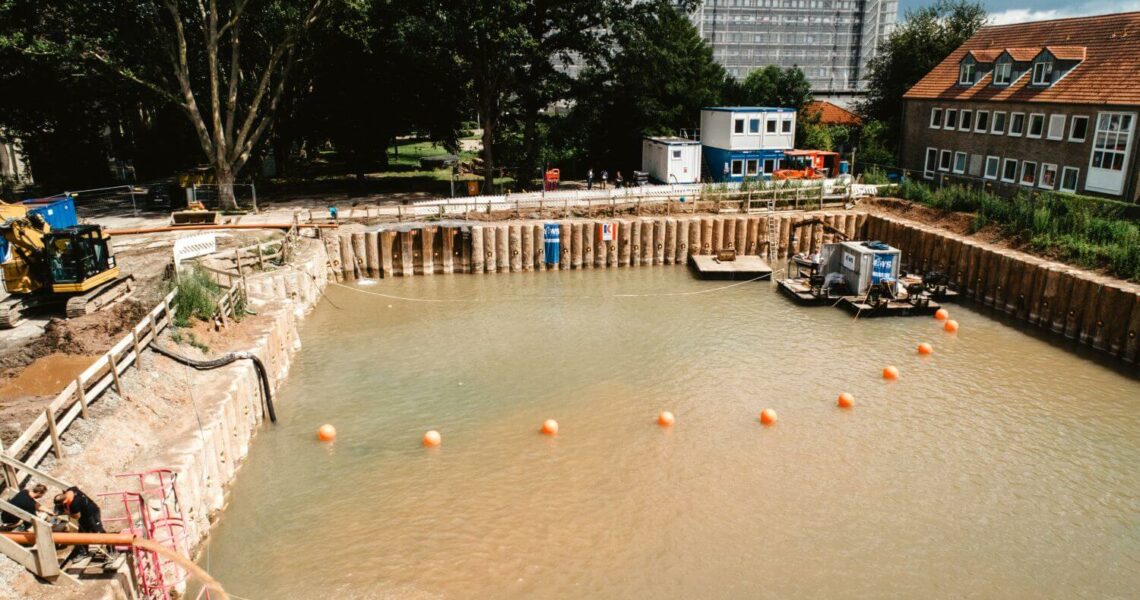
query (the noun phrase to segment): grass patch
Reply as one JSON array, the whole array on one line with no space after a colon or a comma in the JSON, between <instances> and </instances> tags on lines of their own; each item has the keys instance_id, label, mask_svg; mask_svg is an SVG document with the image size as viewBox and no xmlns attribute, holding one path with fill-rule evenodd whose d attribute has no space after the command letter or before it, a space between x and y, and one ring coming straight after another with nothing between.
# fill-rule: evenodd
<instances>
[{"instance_id":1,"label":"grass patch","mask_svg":"<svg viewBox=\"0 0 1140 600\"><path fill-rule=\"evenodd\" d=\"M970 231L975 232L990 224L997 226L1007 237L1022 241L1035 251L1087 268L1104 268L1114 276L1140 282L1140 224L1125 216L1128 204L1074 195L1049 192L1033 193L1020 192L1012 198L1003 198L978 189L955 185L946 186L934 191L922 184L908 181L899 187L899 197L945 211L974 213Z\"/></svg>"},{"instance_id":2,"label":"grass patch","mask_svg":"<svg viewBox=\"0 0 1140 600\"><path fill-rule=\"evenodd\" d=\"M174 324L178 327L188 327L194 318L204 321L212 319L217 311L217 303L222 294L222 288L212 280L207 271L196 264L189 268L184 269L180 272L173 287L178 289L174 299Z\"/></svg>"}]
</instances>

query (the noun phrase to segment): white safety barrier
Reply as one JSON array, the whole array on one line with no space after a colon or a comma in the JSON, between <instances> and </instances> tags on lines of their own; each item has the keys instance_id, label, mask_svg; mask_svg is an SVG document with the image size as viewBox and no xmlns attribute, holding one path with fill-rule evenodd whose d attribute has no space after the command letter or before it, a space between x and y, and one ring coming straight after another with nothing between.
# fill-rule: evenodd
<instances>
[{"instance_id":1,"label":"white safety barrier","mask_svg":"<svg viewBox=\"0 0 1140 600\"><path fill-rule=\"evenodd\" d=\"M179 267L181 262L188 259L207 255L216 252L216 234L212 233L203 233L180 237L174 242L173 251L173 257L176 268Z\"/></svg>"}]
</instances>

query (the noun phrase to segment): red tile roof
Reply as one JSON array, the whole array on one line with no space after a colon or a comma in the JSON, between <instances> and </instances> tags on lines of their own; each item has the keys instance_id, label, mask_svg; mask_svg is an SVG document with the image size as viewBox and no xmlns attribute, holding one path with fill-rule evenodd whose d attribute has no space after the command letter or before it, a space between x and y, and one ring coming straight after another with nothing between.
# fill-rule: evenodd
<instances>
[{"instance_id":1,"label":"red tile roof","mask_svg":"<svg viewBox=\"0 0 1140 600\"><path fill-rule=\"evenodd\" d=\"M979 63L989 63L994 61L1003 51L1003 49L994 49L990 50L970 50L969 52Z\"/></svg>"},{"instance_id":2,"label":"red tile roof","mask_svg":"<svg viewBox=\"0 0 1140 600\"><path fill-rule=\"evenodd\" d=\"M841 107L826 101L813 101L804 106L803 112L808 115L816 115L819 123L826 125L860 126L862 123L861 119L855 114Z\"/></svg>"},{"instance_id":3,"label":"red tile roof","mask_svg":"<svg viewBox=\"0 0 1140 600\"><path fill-rule=\"evenodd\" d=\"M1140 105L1140 20L1140 11L1099 16L984 27L952 53L905 94L906 99L928 99L1039 102L1047 103ZM957 86L959 63L968 51L1006 50L1018 61L1030 61L1046 47L1060 60L1084 60L1064 77L1047 88L1029 87L1030 77L1026 74L1009 86L991 87L992 75L987 75L971 87Z\"/></svg>"}]
</instances>

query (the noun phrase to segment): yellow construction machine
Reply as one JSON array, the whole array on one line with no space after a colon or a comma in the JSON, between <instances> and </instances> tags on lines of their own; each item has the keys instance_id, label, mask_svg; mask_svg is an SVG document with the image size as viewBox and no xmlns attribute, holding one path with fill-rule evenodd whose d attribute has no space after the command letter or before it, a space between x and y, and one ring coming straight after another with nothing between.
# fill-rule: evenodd
<instances>
[{"instance_id":1,"label":"yellow construction machine","mask_svg":"<svg viewBox=\"0 0 1140 600\"><path fill-rule=\"evenodd\" d=\"M28 212L20 205L0 204L0 236L8 242L10 255L2 266L4 287L9 295L0 301L0 328L12 328L19 322L25 309L64 306L68 318L89 314L125 298L133 291L133 276L121 274L111 250L109 237L99 225L79 225L53 230L39 214Z\"/></svg>"}]
</instances>

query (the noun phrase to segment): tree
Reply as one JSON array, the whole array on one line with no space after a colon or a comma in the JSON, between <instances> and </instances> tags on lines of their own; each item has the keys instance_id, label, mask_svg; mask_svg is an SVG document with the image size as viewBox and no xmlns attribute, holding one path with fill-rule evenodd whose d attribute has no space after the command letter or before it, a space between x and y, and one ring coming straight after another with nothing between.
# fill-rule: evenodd
<instances>
[{"instance_id":1,"label":"tree","mask_svg":"<svg viewBox=\"0 0 1140 600\"><path fill-rule=\"evenodd\" d=\"M775 65L769 65L763 68L752 70L739 85L728 84L726 94L732 102L744 105L788 107L799 109L812 100L812 89L802 70L797 67L790 67L783 69Z\"/></svg>"},{"instance_id":2,"label":"tree","mask_svg":"<svg viewBox=\"0 0 1140 600\"><path fill-rule=\"evenodd\" d=\"M857 106L857 112L866 120L876 120L884 122L886 143L891 147L897 147L901 127L903 95L953 51L973 35L985 24L987 16L982 4L968 0L938 0L935 4L906 13L905 21L894 30L869 64L867 98Z\"/></svg>"},{"instance_id":3,"label":"tree","mask_svg":"<svg viewBox=\"0 0 1140 600\"><path fill-rule=\"evenodd\" d=\"M608 169L640 167L641 138L646 135L676 135L681 128L694 129L698 126L700 108L718 103L726 80L725 70L714 61L711 48L701 37L687 16L667 0L634 3L613 25L613 35L617 45L615 54L600 65L586 69L579 80L575 96L576 102L566 124L568 141L576 147L587 163Z\"/></svg>"},{"instance_id":4,"label":"tree","mask_svg":"<svg viewBox=\"0 0 1140 600\"><path fill-rule=\"evenodd\" d=\"M68 0L55 3L53 10L38 9L35 30L8 39L11 47L27 54L44 54L79 71L96 68L132 83L149 92L152 98L178 106L191 124L197 140L215 174L223 207L235 207L233 183L271 127L288 80L302 56L305 36L333 0L154 0L128 3L111 0ZM9 0L8 8L27 3L36 4L27 0Z\"/></svg>"}]
</instances>

